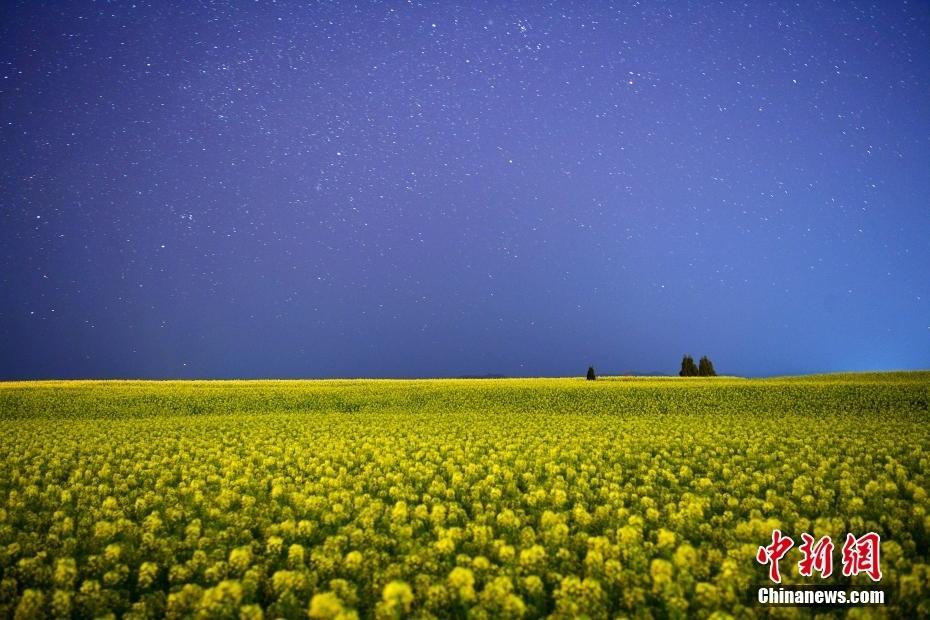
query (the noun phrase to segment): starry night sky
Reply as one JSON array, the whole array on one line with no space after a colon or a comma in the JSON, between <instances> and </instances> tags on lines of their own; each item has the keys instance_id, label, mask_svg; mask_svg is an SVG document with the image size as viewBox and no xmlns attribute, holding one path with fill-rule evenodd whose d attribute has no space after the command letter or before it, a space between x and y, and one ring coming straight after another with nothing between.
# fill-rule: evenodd
<instances>
[{"instance_id":1,"label":"starry night sky","mask_svg":"<svg viewBox=\"0 0 930 620\"><path fill-rule=\"evenodd\" d=\"M79 377L302 377L335 376L582 375L590 363L601 373L677 371L682 354L709 355L721 373L750 375L930 366L930 5L926 2L436 2L4 2L0 21L0 378Z\"/></svg>"}]
</instances>

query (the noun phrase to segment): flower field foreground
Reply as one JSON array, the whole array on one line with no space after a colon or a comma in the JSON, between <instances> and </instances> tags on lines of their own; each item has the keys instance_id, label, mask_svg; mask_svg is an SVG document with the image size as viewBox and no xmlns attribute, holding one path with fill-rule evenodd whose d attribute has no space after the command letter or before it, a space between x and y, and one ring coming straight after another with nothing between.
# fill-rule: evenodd
<instances>
[{"instance_id":1,"label":"flower field foreground","mask_svg":"<svg viewBox=\"0 0 930 620\"><path fill-rule=\"evenodd\" d=\"M0 383L0 617L400 618L814 617L815 609L755 605L754 588L767 582L768 570L754 559L776 528L798 540L801 532L842 542L847 532L880 534L882 582L889 596L886 606L815 610L820 616L927 617L930 613L930 373L891 373L775 379L575 379ZM801 553L794 547L782 561L783 584L870 584L868 576L801 577L795 569Z\"/></svg>"}]
</instances>

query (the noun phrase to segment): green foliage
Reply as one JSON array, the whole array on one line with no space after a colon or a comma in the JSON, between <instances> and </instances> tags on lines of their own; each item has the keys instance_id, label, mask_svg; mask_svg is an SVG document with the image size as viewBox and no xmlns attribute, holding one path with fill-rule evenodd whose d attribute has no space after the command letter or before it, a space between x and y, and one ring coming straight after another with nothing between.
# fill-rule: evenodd
<instances>
[{"instance_id":1,"label":"green foliage","mask_svg":"<svg viewBox=\"0 0 930 620\"><path fill-rule=\"evenodd\" d=\"M689 355L684 355L682 359L680 373L679 371L679 376L684 377L693 377L699 375L699 370L697 365L695 365L693 358Z\"/></svg>"},{"instance_id":2,"label":"green foliage","mask_svg":"<svg viewBox=\"0 0 930 620\"><path fill-rule=\"evenodd\" d=\"M848 532L876 531L882 536L882 568L890 602L881 612L891 617L926 617L930 598L930 423L930 374L912 373L767 380L600 377L594 384L578 379L268 382L132 382L0 383L0 617L400 618L659 617L755 617L769 614L751 603L751 588L766 576L752 556L776 526L794 537L805 531L839 540ZM824 583L796 575L797 547L782 562L787 583ZM838 570L826 583L847 583Z\"/></svg>"},{"instance_id":3,"label":"green foliage","mask_svg":"<svg viewBox=\"0 0 930 620\"><path fill-rule=\"evenodd\" d=\"M595 370L593 366L589 366L586 376L586 380L592 381L596 380L596 375Z\"/></svg>"},{"instance_id":4,"label":"green foliage","mask_svg":"<svg viewBox=\"0 0 930 620\"><path fill-rule=\"evenodd\" d=\"M716 376L717 374L712 363L707 356L702 356L699 361L698 366L698 370L697 372L698 376Z\"/></svg>"}]
</instances>

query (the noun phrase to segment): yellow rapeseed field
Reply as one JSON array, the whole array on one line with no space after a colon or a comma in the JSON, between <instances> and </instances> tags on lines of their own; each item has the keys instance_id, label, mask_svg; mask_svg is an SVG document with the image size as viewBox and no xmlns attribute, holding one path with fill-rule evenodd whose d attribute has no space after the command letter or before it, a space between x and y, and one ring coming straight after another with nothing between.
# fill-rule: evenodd
<instances>
[{"instance_id":1,"label":"yellow rapeseed field","mask_svg":"<svg viewBox=\"0 0 930 620\"><path fill-rule=\"evenodd\" d=\"M814 617L808 608L762 608L752 601L768 572L754 558L776 527L796 538L802 531L842 541L847 532L875 532L881 535L881 566L889 603L882 607L821 610L821 614L856 617L927 617L930 613L930 373L833 375L769 380L652 378L451 380L0 382L0 617L417 618ZM784 583L870 584L869 577L804 578L791 568L801 556L795 547L783 561Z\"/></svg>"}]
</instances>

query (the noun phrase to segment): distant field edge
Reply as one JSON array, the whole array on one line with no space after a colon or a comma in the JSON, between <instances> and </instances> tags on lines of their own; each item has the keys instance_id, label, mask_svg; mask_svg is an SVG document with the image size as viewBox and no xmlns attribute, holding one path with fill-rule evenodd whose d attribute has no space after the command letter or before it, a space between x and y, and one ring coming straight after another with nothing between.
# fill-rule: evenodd
<instances>
[{"instance_id":1,"label":"distant field edge","mask_svg":"<svg viewBox=\"0 0 930 620\"><path fill-rule=\"evenodd\" d=\"M0 387L47 386L103 384L162 384L173 383L196 384L235 384L302 383L325 384L356 382L402 383L478 383L482 384L536 381L570 381L587 382L583 376L466 376L444 377L291 377L285 378L263 377L235 378L72 378L11 379L0 378ZM715 377L681 377L670 375L601 375L593 384L606 382L641 383L667 382L671 384L694 384L737 381L742 382L791 382L800 381L833 382L887 381L900 380L930 382L930 369L916 369L912 370L856 371L787 375L757 376L722 375Z\"/></svg>"}]
</instances>

